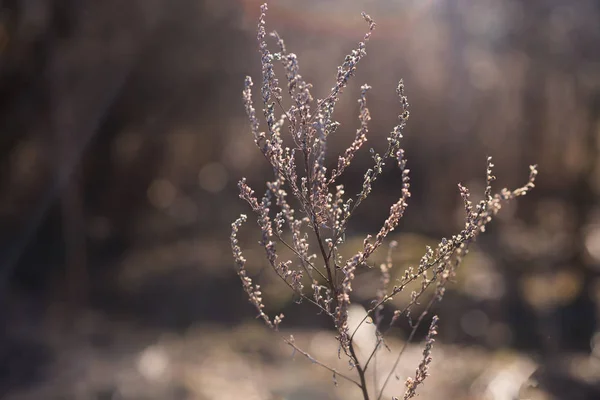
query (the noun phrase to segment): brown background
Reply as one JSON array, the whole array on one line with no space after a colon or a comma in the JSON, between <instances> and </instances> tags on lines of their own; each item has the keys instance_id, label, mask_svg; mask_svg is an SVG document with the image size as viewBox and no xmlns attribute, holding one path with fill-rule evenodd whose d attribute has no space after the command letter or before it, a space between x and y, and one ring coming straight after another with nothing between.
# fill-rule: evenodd
<instances>
[{"instance_id":1,"label":"brown background","mask_svg":"<svg viewBox=\"0 0 600 400\"><path fill-rule=\"evenodd\" d=\"M258 190L270 172L252 141L240 96L245 74L259 82L260 64L255 37L259 3L251 0L126 0L34 0L0 2L0 272L2 337L0 391L23 398L125 398L229 398L226 394L211 395L206 383L179 383L175 377L146 397L124 389L115 365L133 365L139 354L168 335L171 345L192 337L188 352L201 354L213 331L264 340L267 331L240 329L254 317L233 269L228 240L230 222L241 212L250 212L237 197L236 181L245 175ZM343 126L329 148L334 152L344 150L357 127L356 100L361 83L373 85L369 102L373 119L369 145L380 149L396 118L395 85L403 77L412 110L404 145L412 174L413 196L396 236L411 261L427 244L461 228L458 181L481 189L488 154L494 157L498 187L522 185L532 162L540 165L536 191L505 209L479 243L441 307L441 343L483 350L486 357L512 348L584 386L595 380L557 367L574 354L593 366L600 294L600 7L596 1L441 0L423 1L273 1L267 19L268 30L276 29L299 58L302 76L315 84L314 95L322 98L332 85L336 67L366 31L359 11L366 11L379 23L358 73L340 102L337 115ZM399 192L398 175L387 171L350 228L349 243L377 230ZM308 307L295 309L285 293L266 285L266 301L287 311L289 328L316 329L325 327ZM365 151L350 169L345 184L354 192L370 159ZM114 354L116 360L100 363L109 371L99 384L88 371L100 355ZM258 238L250 223L241 236L249 251ZM263 267L255 257L254 271L261 274ZM69 367L82 375L73 379Z\"/></svg>"}]
</instances>

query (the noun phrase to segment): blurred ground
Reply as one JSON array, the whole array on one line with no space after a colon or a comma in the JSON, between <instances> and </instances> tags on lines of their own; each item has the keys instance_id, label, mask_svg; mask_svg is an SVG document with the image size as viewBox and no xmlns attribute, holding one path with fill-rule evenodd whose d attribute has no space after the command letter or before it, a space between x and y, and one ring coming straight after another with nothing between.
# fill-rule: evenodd
<instances>
[{"instance_id":1,"label":"blurred ground","mask_svg":"<svg viewBox=\"0 0 600 400\"><path fill-rule=\"evenodd\" d=\"M0 2L0 318L0 395L12 399L229 399L240 395L225 390L242 389L247 398L351 398L345 386L333 389L329 376L305 360L291 361L289 349L251 322L254 315L232 267L228 238L230 222L246 208L237 197L236 182L242 175L260 189L269 171L252 141L240 96L244 75L261 73L255 37L258 0L137 0L124 3L116 0L5 0ZM336 67L366 30L359 11L368 11L378 24L365 59L339 105L340 134L331 143L332 154L346 148L357 125L355 100L362 82L372 85L370 146L380 149L396 118L395 82L405 80L412 111L404 144L412 175L413 195L398 234L397 272L418 260L425 246L459 229L462 214L456 183L467 183L475 193L483 184L486 155L494 156L498 188L525 182L529 164L537 163L541 172L534 192L504 211L478 243L438 311L441 317L438 359L422 394L427 398L509 399L512 385L534 369L547 398L594 398L598 380L600 277L600 6L594 1L457 0L403 1L271 1L267 29L276 29L299 59L302 76L315 84L314 96L323 98L332 84ZM263 281L266 302L286 311L285 327L307 342L322 340L326 326L309 308L298 308L265 272L255 248L257 232L246 228L240 235L254 274ZM398 195L397 175L386 171L348 233L348 252L379 226ZM362 274L356 298L366 304L372 294L373 275ZM361 176L369 161L368 153L358 156L348 176ZM359 182L347 177L348 193L356 192ZM407 372L417 366L407 355ZM314 391L301 392L314 379ZM404 326L392 341L406 336ZM322 355L335 358L336 350Z\"/></svg>"},{"instance_id":2,"label":"blurred ground","mask_svg":"<svg viewBox=\"0 0 600 400\"><path fill-rule=\"evenodd\" d=\"M57 325L44 330L44 344L54 354L38 367L39 380L4 398L14 400L55 399L200 399L292 399L297 400L360 399L355 387L338 377L336 387L331 375L298 354L258 323L238 324L230 330L218 325L200 324L180 333L145 328L126 322L110 320L97 314L87 313L79 318L75 327L67 330ZM585 399L598 394L598 387L593 384L600 376L600 363L593 358L567 354L560 360L567 363L566 371L561 368L531 376L538 366L530 357L509 350L491 351L478 346L468 347L438 343L430 370L432 375L420 391L422 397L430 399L511 399L520 394L520 398L541 399L554 398L545 385L558 379L568 379L569 387L558 393L560 398ZM300 329L293 332L297 343L317 359L352 376L344 362L337 358L337 344L330 332ZM404 392L404 377L413 375L423 349L416 344L410 346L403 356L404 361L398 369L399 381L393 378L386 393L390 397ZM378 368L391 365L396 355L384 352L378 362ZM39 338L40 333L21 329L20 338ZM403 342L393 338L388 343L392 349L399 349ZM13 365L13 369L32 367Z\"/></svg>"},{"instance_id":3,"label":"blurred ground","mask_svg":"<svg viewBox=\"0 0 600 400\"><path fill-rule=\"evenodd\" d=\"M220 326L202 325L188 330L182 334L169 333L159 330L148 330L125 323L116 323L88 314L79 320L75 329L69 331L54 329L46 331L46 344L57 351L50 362L42 368L44 377L41 382L6 398L13 399L121 399L230 399L242 397L249 399L356 399L355 387L338 378L338 387L334 387L332 377L299 355L293 356L291 349L258 324L243 324L225 332ZM524 357L513 354L495 355L482 349L469 349L444 344L436 350L436 360L432 367L433 376L421 393L428 398L450 398L458 399L481 398L493 379L503 379L500 375L514 373L516 381L525 382L535 368L533 362ZM348 369L337 357L336 342L328 332L294 331L297 341L316 358L343 371ZM407 365L417 365L421 356L421 348L413 345L404 356ZM393 380L389 391L401 393L403 382ZM413 367L398 370L401 376L414 374ZM517 388L499 388L501 396ZM390 346L397 349L401 344L392 339Z\"/></svg>"}]
</instances>

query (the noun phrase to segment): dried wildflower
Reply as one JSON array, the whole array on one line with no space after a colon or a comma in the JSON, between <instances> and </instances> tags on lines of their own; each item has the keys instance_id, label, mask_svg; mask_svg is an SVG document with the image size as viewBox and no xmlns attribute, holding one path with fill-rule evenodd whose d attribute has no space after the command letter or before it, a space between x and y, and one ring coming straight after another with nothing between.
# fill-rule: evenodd
<instances>
[{"instance_id":1,"label":"dried wildflower","mask_svg":"<svg viewBox=\"0 0 600 400\"><path fill-rule=\"evenodd\" d=\"M242 214L232 225L231 241L233 254L237 267L237 272L241 279L244 288L249 297L250 302L254 305L259 313L259 317L263 319L268 326L276 330L284 316L283 313L275 317L273 321L263 312L264 305L262 301L262 295L259 285L255 285L250 277L248 277L245 267L246 260L243 256L238 243L237 234L241 225L247 220L247 216Z\"/></svg>"},{"instance_id":2,"label":"dried wildflower","mask_svg":"<svg viewBox=\"0 0 600 400\"><path fill-rule=\"evenodd\" d=\"M412 329L408 339L382 385L375 384L380 399L390 378L395 372L403 352L433 305L442 300L447 284L455 278L457 268L468 251L469 245L486 227L505 202L526 194L533 188L537 170L535 166L531 166L529 180L523 187L511 191L505 188L498 194L493 194L491 185L494 180L491 158L487 159L486 184L483 199L474 206L467 188L459 184L459 191L466 212L464 228L449 238L444 238L434 247L427 247L418 264L405 270L401 279L390 289L391 250L397 245L392 241L385 263L380 266L381 281L371 307L352 332L348 326L348 311L351 304L355 276L398 225L407 207L410 194L409 171L401 141L409 115L409 105L403 81L398 82L396 90L400 105L398 122L387 137L387 147L381 155L371 148L372 166L364 173L362 188L355 197L348 196L338 181L367 141L370 116L366 96L371 87L363 84L359 99L359 126L350 145L337 159L337 165L329 172L326 163L328 137L340 127L333 115L339 96L347 86L360 61L366 54L366 45L375 27L373 20L363 13L369 28L362 41L345 58L338 68L333 87L325 99L315 101L311 94L311 85L302 79L297 55L288 51L282 38L275 31L272 36L280 50L271 54L266 41L266 4L261 7L257 35L262 69L261 98L267 131L261 131L252 96L253 83L250 77L246 77L243 93L244 105L255 143L273 170L273 179L266 183L266 192L259 200L243 178L239 183L240 197L246 201L254 213L261 233L260 245L270 266L297 299L306 301L330 318L337 331L340 353L346 356L354 376L346 375L320 362L297 346L292 336L285 340L294 350L332 373L334 381L339 377L354 383L361 391L364 399L369 399L366 372L378 349L385 344L383 324L384 305L414 282L419 283L411 295L409 303L402 309L393 311L390 327L403 316L409 319ZM388 164L397 166L401 172L401 196L390 208L389 215L375 236L367 235L360 251L344 261L339 250L344 241L348 221L371 192L374 184ZM248 275L237 237L240 227L248 219L244 214L232 224L231 244L238 275L251 302L269 327L277 329L283 318L282 314L271 318L265 313L260 288ZM405 399L412 398L427 376L438 320L437 315L431 322L422 359L414 377L407 378ZM354 336L363 323L375 323L377 342L369 357L361 364L355 351ZM273 67L276 60L283 64L291 105L286 109L281 101L283 93ZM434 294L414 321L410 310L421 301L426 290L433 290ZM280 260L277 248L282 245L292 252L292 259ZM287 128L292 147L285 147L282 131ZM312 235L314 245L309 244Z\"/></svg>"},{"instance_id":3,"label":"dried wildflower","mask_svg":"<svg viewBox=\"0 0 600 400\"><path fill-rule=\"evenodd\" d=\"M328 183L334 182L350 164L355 155L367 140L368 128L368 123L371 119L369 111L366 105L366 92L372 88L366 84L361 87L361 95L359 101L359 114L360 128L357 129L356 136L352 144L346 150L343 155L338 158L338 162L337 169L334 169Z\"/></svg>"},{"instance_id":4,"label":"dried wildflower","mask_svg":"<svg viewBox=\"0 0 600 400\"><path fill-rule=\"evenodd\" d=\"M433 346L437 332L438 317L434 316L430 325L425 342L425 347L423 351L423 357L419 365L416 370L415 377L413 378L408 377L405 383L407 389L404 396L404 400L407 400L416 396L416 390L419 385L423 383L429 372L429 364L431 363L432 359L431 355Z\"/></svg>"}]
</instances>

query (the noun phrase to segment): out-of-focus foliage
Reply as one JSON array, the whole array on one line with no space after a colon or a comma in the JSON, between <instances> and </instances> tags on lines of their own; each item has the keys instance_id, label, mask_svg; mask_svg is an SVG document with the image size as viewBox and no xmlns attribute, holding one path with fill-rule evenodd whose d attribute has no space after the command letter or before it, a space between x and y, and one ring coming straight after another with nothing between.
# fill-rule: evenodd
<instances>
[{"instance_id":1,"label":"out-of-focus foliage","mask_svg":"<svg viewBox=\"0 0 600 400\"><path fill-rule=\"evenodd\" d=\"M4 332L2 364L14 366L2 376L2 390L31 384L36 369L41 380L53 378L40 369L62 350L45 336L49 323L73 327L87 308L160 330L185 329L208 320L235 324L250 313L231 266L227 239L230 219L241 211L232 177L247 175L251 184L260 186L267 166L253 147L240 96L244 75L257 75L255 28L257 0L138 0L130 1L54 0L4 1L0 2L0 276ZM288 49L298 54L304 78L322 88L331 87L339 60L362 37L361 11L367 11L379 24L361 70L338 107L341 129L331 143L333 154L346 147L354 135L359 85L365 81L375 88L369 103L374 124L369 145L381 149L387 128L395 123L394 81L404 77L412 111L404 142L413 184L410 211L400 228L398 262L408 262L430 241L453 232L463 217L456 182L482 185L485 156L494 156L498 186L513 187L522 182L529 163L540 164L536 191L494 224L463 267L441 313L441 341L448 343L478 343L489 349L515 347L539 354L541 364L568 366L568 373L590 383L589 369L558 361L569 351L581 351L584 365L593 366L598 353L596 325L600 302L600 69L600 9L596 1L465 0L326 2L279 1L271 5L271 24L286 40ZM397 175L385 175L351 230L362 234L377 229L398 192ZM8 351L17 338L31 351L31 362ZM283 308L292 301L268 283L264 295L275 296ZM356 171L363 171L370 157L365 153L354 160ZM252 268L260 278L267 278L258 255ZM123 334L106 323L106 338ZM314 318L310 312L294 322L308 325ZM361 182L347 181L348 192L357 191ZM121 351L107 338L106 353Z\"/></svg>"}]
</instances>

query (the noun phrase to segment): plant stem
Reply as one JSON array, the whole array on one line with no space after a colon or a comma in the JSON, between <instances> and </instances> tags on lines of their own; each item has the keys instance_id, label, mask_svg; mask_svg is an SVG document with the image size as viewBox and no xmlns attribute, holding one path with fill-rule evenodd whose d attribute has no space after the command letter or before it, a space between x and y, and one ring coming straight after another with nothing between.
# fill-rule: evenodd
<instances>
[{"instance_id":1,"label":"plant stem","mask_svg":"<svg viewBox=\"0 0 600 400\"><path fill-rule=\"evenodd\" d=\"M360 381L360 388L361 388L364 400L369 400L369 396L367 388L366 379L366 371L359 363L354 347L352 340L349 344L349 349L352 357L355 363L355 367L358 373Z\"/></svg>"}]
</instances>

